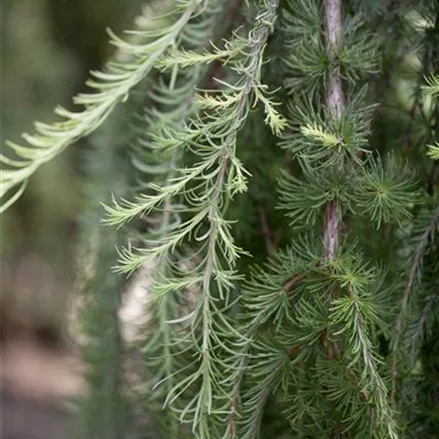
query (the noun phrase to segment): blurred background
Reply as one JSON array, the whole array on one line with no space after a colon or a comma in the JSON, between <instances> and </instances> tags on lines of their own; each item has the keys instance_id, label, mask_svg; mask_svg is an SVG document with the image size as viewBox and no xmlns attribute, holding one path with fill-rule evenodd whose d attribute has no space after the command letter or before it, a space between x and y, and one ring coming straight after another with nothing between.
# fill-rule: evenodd
<instances>
[{"instance_id":1,"label":"blurred background","mask_svg":"<svg viewBox=\"0 0 439 439\"><path fill-rule=\"evenodd\" d=\"M66 330L71 306L75 298L75 272L78 241L78 216L83 202L82 189L82 154L89 146L86 139L71 147L55 160L42 167L31 180L22 198L0 218L1 289L0 293L1 383L2 439L63 438L66 415L62 409L64 401L81 390L81 364ZM100 68L113 49L107 43L106 26L119 33L132 26L132 22L147 0L0 0L1 25L0 148L4 148L5 140L20 141L21 132L31 131L33 121L49 122L54 119L53 108L58 104L69 107L73 95L82 91L90 70Z\"/></svg>"}]
</instances>

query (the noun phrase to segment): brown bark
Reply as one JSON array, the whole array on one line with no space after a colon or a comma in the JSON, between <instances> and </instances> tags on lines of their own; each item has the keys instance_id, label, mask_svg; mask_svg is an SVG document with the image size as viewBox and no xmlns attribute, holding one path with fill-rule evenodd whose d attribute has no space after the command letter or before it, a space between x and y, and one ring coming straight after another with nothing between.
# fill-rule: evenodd
<instances>
[{"instance_id":1,"label":"brown bark","mask_svg":"<svg viewBox=\"0 0 439 439\"><path fill-rule=\"evenodd\" d=\"M335 59L337 50L341 43L342 17L342 0L323 0L323 17L325 38L327 55L329 60L329 71L325 93L326 106L331 113L333 118L340 119L342 116L344 104L344 96L342 86L342 79ZM325 262L334 259L340 240L340 209L337 201L333 200L328 202L325 207L324 224L324 237L323 241ZM334 354L339 351L337 342L329 343L327 339L328 333L325 329L321 335L321 344L323 352L328 359L334 359ZM332 437L335 439L341 438L340 425L335 425L333 431Z\"/></svg>"},{"instance_id":2,"label":"brown bark","mask_svg":"<svg viewBox=\"0 0 439 439\"><path fill-rule=\"evenodd\" d=\"M335 57L338 49L341 43L342 17L342 0L324 0L323 5L323 17L325 37L327 54L329 59L330 69L327 81L325 93L326 105L331 112L334 118L342 118L344 103L344 96L342 86L342 79L339 71L336 65L336 61ZM340 215L338 203L335 201L330 201L325 207L324 230L324 254L325 260L331 260L334 256L340 240Z\"/></svg>"}]
</instances>

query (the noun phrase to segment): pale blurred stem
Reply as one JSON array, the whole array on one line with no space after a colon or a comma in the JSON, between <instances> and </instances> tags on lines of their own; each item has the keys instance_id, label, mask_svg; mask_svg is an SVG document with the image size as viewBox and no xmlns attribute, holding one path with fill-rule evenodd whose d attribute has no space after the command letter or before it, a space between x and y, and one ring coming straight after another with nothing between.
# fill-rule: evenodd
<instances>
[{"instance_id":1,"label":"pale blurred stem","mask_svg":"<svg viewBox=\"0 0 439 439\"><path fill-rule=\"evenodd\" d=\"M341 119L344 105L344 98L342 86L342 79L338 69L335 65L336 60L334 58L341 43L342 15L342 0L324 0L323 5L323 17L326 48L330 64L332 64L329 72L325 94L326 104L328 108L332 113L334 118ZM327 262L334 258L340 239L340 209L337 201L330 201L325 206L324 229L324 257Z\"/></svg>"}]
</instances>

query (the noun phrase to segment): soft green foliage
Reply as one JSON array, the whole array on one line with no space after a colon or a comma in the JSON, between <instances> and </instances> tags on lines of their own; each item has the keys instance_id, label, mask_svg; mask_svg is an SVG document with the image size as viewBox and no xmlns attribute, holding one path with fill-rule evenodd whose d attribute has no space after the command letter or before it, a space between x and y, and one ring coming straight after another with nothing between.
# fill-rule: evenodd
<instances>
[{"instance_id":1,"label":"soft green foliage","mask_svg":"<svg viewBox=\"0 0 439 439\"><path fill-rule=\"evenodd\" d=\"M140 41L124 42L113 35L113 41L127 57L110 64L109 72L95 74L97 93L78 97L85 109L79 113L64 112L68 125L39 126L41 137L27 137L33 147L12 148L24 161L2 160L11 166L3 179L5 191L20 187L40 164L79 137L94 130L134 88L144 100L131 129L130 158L122 172L133 184L123 197L114 190L112 202L98 196L105 212L100 228L130 239L118 248L119 258L110 270L104 257L95 290L97 304L104 299L101 288L111 281L147 268L151 279L146 324L140 329L141 391L129 388L157 437L236 438L433 438L437 431L437 374L439 345L433 334L439 326L437 291L438 269L439 185L435 143L439 137L437 68L435 45L439 35L430 18L439 19L439 8L431 1L418 2L314 0L258 0L251 2L215 0L174 0L168 12L152 21L149 28L131 33ZM5 209L20 194L20 188L4 203ZM102 363L89 361L99 375Z\"/></svg>"}]
</instances>

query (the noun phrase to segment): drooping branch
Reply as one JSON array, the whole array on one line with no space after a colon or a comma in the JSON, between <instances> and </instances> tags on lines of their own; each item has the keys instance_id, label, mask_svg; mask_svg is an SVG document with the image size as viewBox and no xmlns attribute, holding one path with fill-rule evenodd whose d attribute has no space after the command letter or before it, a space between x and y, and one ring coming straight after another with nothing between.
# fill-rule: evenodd
<instances>
[{"instance_id":1,"label":"drooping branch","mask_svg":"<svg viewBox=\"0 0 439 439\"><path fill-rule=\"evenodd\" d=\"M27 144L21 145L11 142L7 142L9 156L0 154L1 173L0 178L0 214L18 199L24 191L28 180L40 166L54 158L79 139L95 131L109 116L117 104L126 101L133 88L149 74L160 57L175 44L183 29L197 10L204 5L202 0L189 0L181 3L181 15L172 25L151 31L136 31L140 35L154 35L157 39L141 43L122 40L110 31L111 43L118 48L118 56L128 56L130 61L121 62L117 59L107 63L106 70L91 72L92 77L87 83L91 91L80 94L73 99L74 104L80 106L81 110L70 111L61 107L56 108L55 113L63 119L52 124L35 123L35 133L22 135Z\"/></svg>"}]
</instances>

